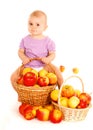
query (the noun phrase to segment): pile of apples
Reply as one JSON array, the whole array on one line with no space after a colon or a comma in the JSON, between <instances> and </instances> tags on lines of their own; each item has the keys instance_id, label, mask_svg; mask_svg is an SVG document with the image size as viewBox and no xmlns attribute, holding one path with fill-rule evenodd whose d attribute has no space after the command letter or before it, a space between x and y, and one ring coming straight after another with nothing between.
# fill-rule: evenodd
<instances>
[{"instance_id":1,"label":"pile of apples","mask_svg":"<svg viewBox=\"0 0 93 130\"><path fill-rule=\"evenodd\" d=\"M53 101L57 103L61 106L68 107L66 108L81 109L86 108L90 105L91 101L92 100L91 95L86 92L81 92L80 90L76 89L74 89L74 87L70 85L66 84L68 85L64 85L61 90L61 91L57 89L53 90L50 95L50 96L52 100Z\"/></svg>"},{"instance_id":2,"label":"pile of apples","mask_svg":"<svg viewBox=\"0 0 93 130\"><path fill-rule=\"evenodd\" d=\"M60 123L64 118L63 114L59 109L55 109L53 105L52 104L48 104L44 106L31 106L30 104L22 103L21 102L21 106L20 104L18 111L19 109L19 113L25 118L23 119L30 120L35 119L35 118L39 120L40 121L44 121L42 122L46 121L49 121L53 123Z\"/></svg>"},{"instance_id":3,"label":"pile of apples","mask_svg":"<svg viewBox=\"0 0 93 130\"><path fill-rule=\"evenodd\" d=\"M42 69L38 71L29 67L25 68L23 68L22 73L21 71L19 78L18 76L17 82L18 84L25 85L27 87L43 87L56 84L57 82L57 77L54 73L50 72L46 71L48 70Z\"/></svg>"}]
</instances>

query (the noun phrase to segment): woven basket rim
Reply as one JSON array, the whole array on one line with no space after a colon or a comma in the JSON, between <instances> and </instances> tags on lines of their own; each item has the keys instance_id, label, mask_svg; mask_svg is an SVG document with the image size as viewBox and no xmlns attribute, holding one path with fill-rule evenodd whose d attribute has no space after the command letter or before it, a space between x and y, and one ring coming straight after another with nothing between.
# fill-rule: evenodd
<instances>
[{"instance_id":1,"label":"woven basket rim","mask_svg":"<svg viewBox=\"0 0 93 130\"><path fill-rule=\"evenodd\" d=\"M56 84L48 86L40 87L27 86L19 84L16 82L14 82L14 85L16 89L20 87L20 89L27 90L31 91L29 90L34 91L44 91L48 90L52 88L55 88L56 86Z\"/></svg>"}]
</instances>

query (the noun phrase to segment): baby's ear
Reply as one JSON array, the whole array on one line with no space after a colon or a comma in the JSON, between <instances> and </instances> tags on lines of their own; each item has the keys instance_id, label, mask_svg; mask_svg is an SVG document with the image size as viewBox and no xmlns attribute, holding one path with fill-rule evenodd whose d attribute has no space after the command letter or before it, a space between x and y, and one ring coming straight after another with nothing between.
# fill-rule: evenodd
<instances>
[{"instance_id":1,"label":"baby's ear","mask_svg":"<svg viewBox=\"0 0 93 130\"><path fill-rule=\"evenodd\" d=\"M48 27L48 26L47 24L45 27L45 31Z\"/></svg>"}]
</instances>

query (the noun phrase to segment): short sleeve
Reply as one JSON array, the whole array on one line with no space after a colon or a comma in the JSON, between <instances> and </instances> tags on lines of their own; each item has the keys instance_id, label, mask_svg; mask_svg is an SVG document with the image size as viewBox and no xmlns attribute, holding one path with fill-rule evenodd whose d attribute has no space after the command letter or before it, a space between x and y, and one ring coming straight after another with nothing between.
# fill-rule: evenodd
<instances>
[{"instance_id":1,"label":"short sleeve","mask_svg":"<svg viewBox=\"0 0 93 130\"><path fill-rule=\"evenodd\" d=\"M22 49L26 48L24 46L24 40L22 39L19 45L20 50L21 49Z\"/></svg>"}]
</instances>

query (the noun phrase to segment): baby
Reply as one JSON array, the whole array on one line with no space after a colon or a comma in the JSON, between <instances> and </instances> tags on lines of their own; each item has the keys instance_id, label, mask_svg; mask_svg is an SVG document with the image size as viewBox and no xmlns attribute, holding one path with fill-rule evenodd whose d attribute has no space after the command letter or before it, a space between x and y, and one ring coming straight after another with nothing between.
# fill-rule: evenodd
<instances>
[{"instance_id":1,"label":"baby","mask_svg":"<svg viewBox=\"0 0 93 130\"><path fill-rule=\"evenodd\" d=\"M58 82L58 87L60 88L63 82L63 78L61 73L59 69L54 65L51 63L55 58L56 47L54 41L49 37L44 35L43 33L47 28L48 27L47 22L47 16L44 12L40 10L35 10L37 11L32 12L29 17L28 22L28 28L29 34L23 38L22 39L19 46L18 54L24 65L24 67L30 67L39 70L42 68L46 69L48 72L52 72L56 74ZM16 80L17 77L16 76L18 72L19 68L12 74L11 79L12 85L13 83L13 81Z\"/></svg>"}]
</instances>

